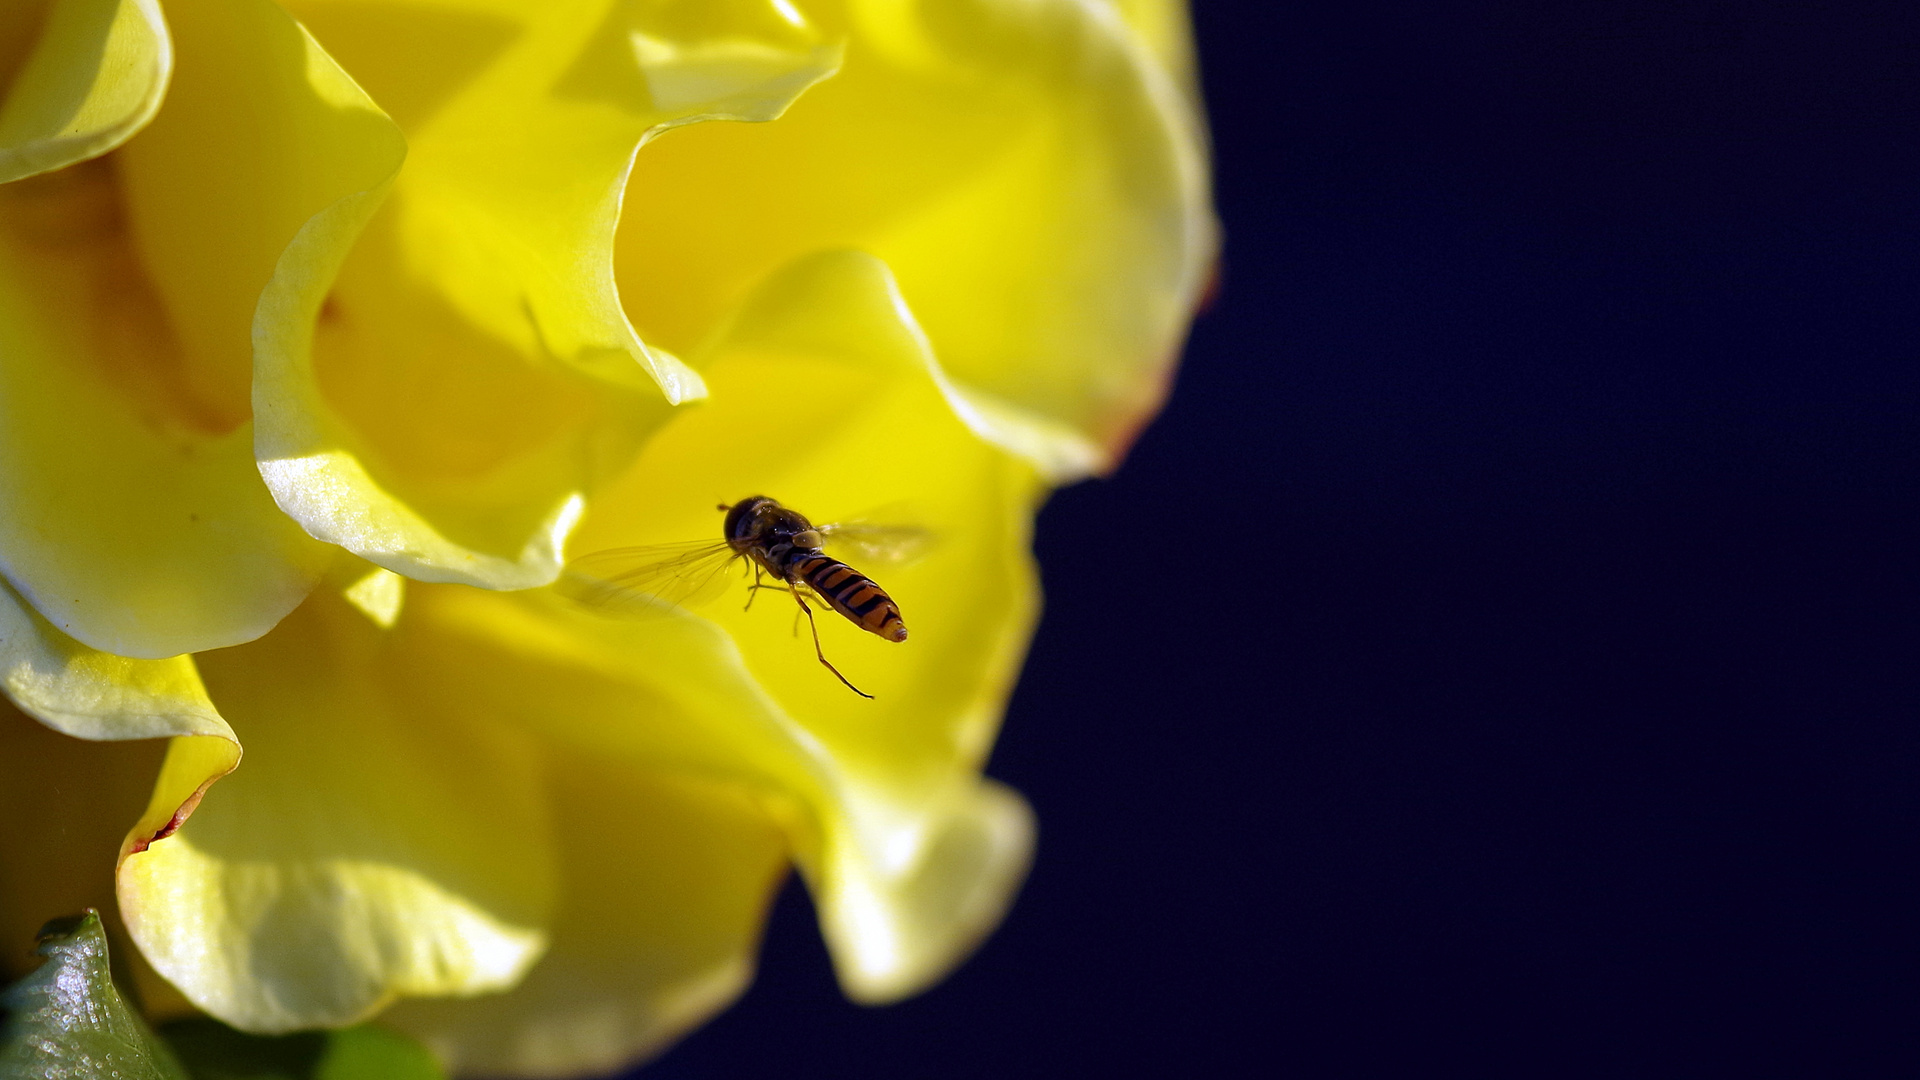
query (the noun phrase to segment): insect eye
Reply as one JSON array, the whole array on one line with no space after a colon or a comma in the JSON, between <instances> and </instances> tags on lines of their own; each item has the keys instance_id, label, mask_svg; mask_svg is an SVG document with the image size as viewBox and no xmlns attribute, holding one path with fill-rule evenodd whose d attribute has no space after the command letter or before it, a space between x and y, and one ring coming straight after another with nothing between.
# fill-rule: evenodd
<instances>
[{"instance_id":1,"label":"insect eye","mask_svg":"<svg viewBox=\"0 0 1920 1080\"><path fill-rule=\"evenodd\" d=\"M791 541L794 546L804 548L819 548L822 543L822 538L819 532L815 530L809 529L794 534Z\"/></svg>"}]
</instances>

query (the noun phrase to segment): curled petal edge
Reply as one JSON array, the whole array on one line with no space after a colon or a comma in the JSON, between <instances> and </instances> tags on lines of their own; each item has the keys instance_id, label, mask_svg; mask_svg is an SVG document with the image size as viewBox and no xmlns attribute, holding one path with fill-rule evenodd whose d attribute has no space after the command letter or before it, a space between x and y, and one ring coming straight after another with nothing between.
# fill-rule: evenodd
<instances>
[{"instance_id":1,"label":"curled petal edge","mask_svg":"<svg viewBox=\"0 0 1920 1080\"><path fill-rule=\"evenodd\" d=\"M148 806L123 843L117 869L121 886L118 894L128 922L136 921L128 907L129 897L124 885L128 859L148 850L151 845L172 835L187 821L209 789L238 766L243 752L237 740L203 736L175 736L171 741Z\"/></svg>"},{"instance_id":2,"label":"curled petal edge","mask_svg":"<svg viewBox=\"0 0 1920 1080\"><path fill-rule=\"evenodd\" d=\"M550 584L560 573L564 542L585 509L585 491L557 490L519 552L481 551L450 536L377 479L376 456L322 397L314 368L313 333L326 298L356 240L393 189L414 181L399 170L407 148L394 127L395 150L383 177L312 216L284 250L255 310L253 403L256 463L278 505L310 534L396 573L421 581L465 584L495 590L518 590ZM522 303L533 317L543 349L591 376L630 392L646 385L673 405L705 396L702 376L669 353L642 342L618 302L610 249L634 157L646 143L671 128L711 120L765 121L779 116L797 95L838 69L840 48L828 45L788 59L784 69L759 76L678 116L666 116L635 131L593 216L589 231L605 241L586 240L583 289L555 309L549 289L526 285ZM600 328L583 336L563 314L580 301L586 306L575 314ZM350 84L339 90L367 109L376 107Z\"/></svg>"},{"instance_id":3,"label":"curled petal edge","mask_svg":"<svg viewBox=\"0 0 1920 1080\"><path fill-rule=\"evenodd\" d=\"M322 594L261 645L201 658L208 678L240 720L256 719L254 768L229 779L213 803L195 810L196 798L228 763L187 739L170 745L152 804L121 860L116 891L130 934L151 966L198 1008L244 1031L267 1033L358 1024L401 996L464 996L510 989L544 950L551 875L544 868L545 826L537 796L540 765L510 733L484 727L431 730L402 722L366 650L384 637L344 600Z\"/></svg>"},{"instance_id":4,"label":"curled petal edge","mask_svg":"<svg viewBox=\"0 0 1920 1080\"><path fill-rule=\"evenodd\" d=\"M861 853L850 837L832 838L816 860L802 857L801 866L816 893L821 923L843 991L858 1003L885 1004L918 994L946 976L1001 922L1030 869L1036 831L1032 810L1013 789L985 779L956 797L945 813L931 817L928 832L910 865L889 869Z\"/></svg>"},{"instance_id":5,"label":"curled petal edge","mask_svg":"<svg viewBox=\"0 0 1920 1080\"><path fill-rule=\"evenodd\" d=\"M50 6L45 30L0 106L0 183L51 171L106 153L125 142L151 120L165 96L175 56L158 0L58 0ZM90 73L77 70L74 60L91 55L94 61Z\"/></svg>"},{"instance_id":6,"label":"curled petal edge","mask_svg":"<svg viewBox=\"0 0 1920 1080\"><path fill-rule=\"evenodd\" d=\"M887 309L867 324L891 326L897 340L868 343L873 357L912 356L962 423L981 439L1033 465L1052 484L1066 483L1106 469L1109 461L1107 450L1069 425L953 380L945 371L885 261L857 248L816 252L793 261L770 275L755 291L736 318L721 328L709 349L755 347L843 352L848 347L833 318L823 315L879 305Z\"/></svg>"},{"instance_id":7,"label":"curled petal edge","mask_svg":"<svg viewBox=\"0 0 1920 1080\"><path fill-rule=\"evenodd\" d=\"M313 365L313 337L322 306L356 240L392 190L408 151L398 127L381 114L387 145L368 147L367 187L342 196L308 219L282 251L255 307L252 326L254 449L257 467L277 505L314 538L344 548L381 567L418 580L468 584L491 589L522 589L549 583L560 572L562 543L585 506L579 492L562 494L516 556L479 552L450 538L378 482L366 466L363 446L322 397ZM309 37L309 78L341 108L380 111Z\"/></svg>"},{"instance_id":8,"label":"curled petal edge","mask_svg":"<svg viewBox=\"0 0 1920 1080\"><path fill-rule=\"evenodd\" d=\"M128 658L95 650L63 635L0 581L0 675L6 694L21 710L53 730L92 742L171 737L171 743L148 806L122 843L120 861L178 830L213 784L236 768L242 756L241 744L208 697L190 655L154 660Z\"/></svg>"},{"instance_id":9,"label":"curled petal edge","mask_svg":"<svg viewBox=\"0 0 1920 1080\"><path fill-rule=\"evenodd\" d=\"M781 784L802 808L790 826L795 860L815 893L820 920L843 990L856 1001L884 1004L922 992L964 959L1003 917L1029 869L1035 836L1033 814L1019 794L992 781L956 773L945 792L931 792L911 811L865 797L858 779L776 702L756 688L754 695L792 761ZM738 349L809 355L835 355L931 382L957 420L976 437L1058 480L1084 476L1104 460L1101 448L1072 429L958 383L946 374L884 260L864 251L842 249L804 255L767 277L704 351L709 356ZM726 638L719 651L751 686L738 645ZM849 324L863 329L850 338Z\"/></svg>"},{"instance_id":10,"label":"curled petal edge","mask_svg":"<svg viewBox=\"0 0 1920 1080\"><path fill-rule=\"evenodd\" d=\"M344 198L311 218L285 249L256 309L254 324L255 374L253 393L256 459L261 474L278 505L316 539L336 544L379 566L417 580L467 584L490 589L525 589L549 583L560 572L562 545L585 506L582 493L568 493L551 510L516 558L479 553L445 536L373 478L354 451L354 440L321 397L312 364L312 332L328 289L353 242L391 188L392 174L376 187Z\"/></svg>"},{"instance_id":11,"label":"curled petal edge","mask_svg":"<svg viewBox=\"0 0 1920 1080\"><path fill-rule=\"evenodd\" d=\"M954 56L933 24L940 18L1017 34L1039 34L1022 42L1046 50L1066 45L1069 51L1048 57L1080 89L1103 87L1101 68L1119 76L1108 88L1120 90L1153 134L1102 144L1117 155L1146 155L1167 187L1165 203L1151 209L1164 247L1135 266L1157 269L1151 291L1082 296L1097 303L1119 301L1148 314L1137 340L1100 352L1020 354L1020 346L1002 347L997 364L1064 363L1086 377L1080 390L1097 409L1076 417L1073 405L1009 400L1010 391L991 398L967 388L976 408L1023 433L1044 432L1042 470L1055 485L1113 472L1166 399L1192 316L1205 305L1221 246L1218 225L1211 210L1206 128L1191 85L1189 65L1168 66L1167 59L1186 47L1183 9L1154 3L1128 4L1126 14L1111 0L966 0L944 5L899 4L891 0L856 0L850 6L866 40L902 65L961 72L978 59ZM949 272L951 251L913 267L896 251L888 253L938 338L972 310L948 308L943 314L926 302L925 283ZM1069 94L1058 117L1082 130L1097 130L1098 117L1071 114L1086 103ZM947 360L955 371L966 372L965 351L949 345ZM1094 385L1121 373L1124 381L1102 393ZM1108 229L1113 223L1098 218L1097 228ZM979 55L1000 57L991 47Z\"/></svg>"},{"instance_id":12,"label":"curled petal edge","mask_svg":"<svg viewBox=\"0 0 1920 1080\"><path fill-rule=\"evenodd\" d=\"M0 683L15 705L54 731L90 741L115 741L174 736L211 736L238 744L231 730L208 697L190 655L159 659L129 658L91 648L58 631L6 582L0 579Z\"/></svg>"},{"instance_id":13,"label":"curled petal edge","mask_svg":"<svg viewBox=\"0 0 1920 1080\"><path fill-rule=\"evenodd\" d=\"M644 341L625 312L614 275L613 244L636 158L651 141L675 129L710 122L768 123L778 119L806 90L837 73L843 61L843 46L818 46L793 68L684 115L664 118L642 131L611 184L606 205L595 228L594 266L586 289L592 320L603 324L603 335L619 341L623 349L574 348L559 350L567 361L586 373L614 385L637 388L636 375L644 373L672 406L707 398L709 389L699 372L668 351Z\"/></svg>"}]
</instances>

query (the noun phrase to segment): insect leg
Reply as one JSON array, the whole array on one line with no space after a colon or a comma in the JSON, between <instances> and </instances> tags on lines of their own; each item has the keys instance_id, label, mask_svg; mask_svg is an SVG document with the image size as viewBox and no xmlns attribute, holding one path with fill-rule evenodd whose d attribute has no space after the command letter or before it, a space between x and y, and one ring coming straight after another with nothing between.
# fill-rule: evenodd
<instances>
[{"instance_id":1,"label":"insect leg","mask_svg":"<svg viewBox=\"0 0 1920 1080\"><path fill-rule=\"evenodd\" d=\"M817 627L812 610L796 589L792 593L801 610L807 617L812 633L818 660L845 685L863 698L872 699L873 695L868 694L856 687L826 659L819 640Z\"/></svg>"},{"instance_id":2,"label":"insect leg","mask_svg":"<svg viewBox=\"0 0 1920 1080\"><path fill-rule=\"evenodd\" d=\"M748 586L749 597L743 611L749 611L758 591L763 589L781 592L791 592L792 590L785 586L766 584L762 582L762 570L756 562L753 570L755 582Z\"/></svg>"},{"instance_id":3,"label":"insect leg","mask_svg":"<svg viewBox=\"0 0 1920 1080\"><path fill-rule=\"evenodd\" d=\"M765 590L788 593L793 590L783 586L760 584L749 585L749 599L746 606L743 610L750 610L754 597L758 590Z\"/></svg>"}]
</instances>

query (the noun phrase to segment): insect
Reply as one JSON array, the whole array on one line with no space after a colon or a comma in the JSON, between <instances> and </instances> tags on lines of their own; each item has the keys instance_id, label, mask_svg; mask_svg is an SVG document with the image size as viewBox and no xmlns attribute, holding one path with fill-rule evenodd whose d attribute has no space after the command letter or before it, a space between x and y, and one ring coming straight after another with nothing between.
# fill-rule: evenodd
<instances>
[{"instance_id":1,"label":"insect","mask_svg":"<svg viewBox=\"0 0 1920 1080\"><path fill-rule=\"evenodd\" d=\"M905 641L909 633L896 603L872 578L822 551L828 543L861 552L875 559L901 559L925 542L925 534L917 529L856 524L813 524L803 515L764 495L716 507L725 514L720 542L615 549L584 555L570 564L568 577L579 600L598 607L672 607L703 591L724 567L744 558L754 573L746 606L749 610L760 589L787 592L808 620L819 662L861 697L872 698L850 682L824 655L808 594L864 630L891 642Z\"/></svg>"}]
</instances>

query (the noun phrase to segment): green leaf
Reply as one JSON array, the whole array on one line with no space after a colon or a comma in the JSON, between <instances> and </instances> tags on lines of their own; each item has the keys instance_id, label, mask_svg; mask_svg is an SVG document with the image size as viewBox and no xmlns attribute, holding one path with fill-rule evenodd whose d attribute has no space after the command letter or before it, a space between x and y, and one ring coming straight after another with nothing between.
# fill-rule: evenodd
<instances>
[{"instance_id":1,"label":"green leaf","mask_svg":"<svg viewBox=\"0 0 1920 1080\"><path fill-rule=\"evenodd\" d=\"M52 921L40 932L38 952L48 961L0 995L6 1021L0 1031L0 1080L444 1080L444 1074L426 1048L400 1034L374 1025L273 1037L248 1035L204 1016L167 1023L159 1040L118 992L110 979L107 941L97 912Z\"/></svg>"},{"instance_id":2,"label":"green leaf","mask_svg":"<svg viewBox=\"0 0 1920 1080\"><path fill-rule=\"evenodd\" d=\"M408 1038L378 1026L365 1025L333 1032L309 1032L277 1037L248 1035L205 1017L171 1022L161 1032L188 1067L194 1080L443 1080L444 1075L428 1051Z\"/></svg>"},{"instance_id":3,"label":"green leaf","mask_svg":"<svg viewBox=\"0 0 1920 1080\"><path fill-rule=\"evenodd\" d=\"M188 1080L178 1063L113 986L109 973L108 944L97 912L90 910L83 915L52 921L40 933L38 951L48 961L0 995L0 1004L8 1013L0 1041L0 1080Z\"/></svg>"},{"instance_id":4,"label":"green leaf","mask_svg":"<svg viewBox=\"0 0 1920 1080\"><path fill-rule=\"evenodd\" d=\"M424 1047L404 1036L385 1028L371 1024L330 1033L327 1048L314 1074L314 1080L443 1080L444 1074L433 1057Z\"/></svg>"}]
</instances>

